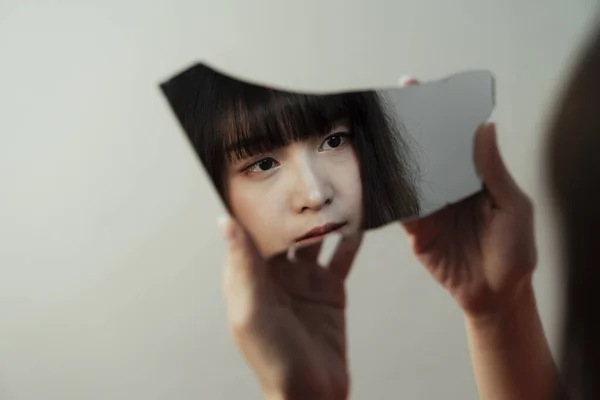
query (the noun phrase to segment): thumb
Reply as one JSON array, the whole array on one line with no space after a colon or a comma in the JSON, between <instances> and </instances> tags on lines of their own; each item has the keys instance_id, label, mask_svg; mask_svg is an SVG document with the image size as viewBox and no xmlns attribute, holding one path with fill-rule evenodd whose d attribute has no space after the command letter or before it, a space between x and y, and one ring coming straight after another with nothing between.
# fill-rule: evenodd
<instances>
[{"instance_id":1,"label":"thumb","mask_svg":"<svg viewBox=\"0 0 600 400\"><path fill-rule=\"evenodd\" d=\"M482 126L477 132L475 139L475 164L492 199L495 205L501 208L510 207L514 202L520 191L505 165L498 147L496 129L494 123L489 123Z\"/></svg>"},{"instance_id":2,"label":"thumb","mask_svg":"<svg viewBox=\"0 0 600 400\"><path fill-rule=\"evenodd\" d=\"M226 217L219 219L219 224L227 243L227 250L224 281L224 288L225 296L229 302L242 304L245 302L253 303L261 288L266 273L262 258L259 254L253 242L242 227L235 221L230 218Z\"/></svg>"}]
</instances>

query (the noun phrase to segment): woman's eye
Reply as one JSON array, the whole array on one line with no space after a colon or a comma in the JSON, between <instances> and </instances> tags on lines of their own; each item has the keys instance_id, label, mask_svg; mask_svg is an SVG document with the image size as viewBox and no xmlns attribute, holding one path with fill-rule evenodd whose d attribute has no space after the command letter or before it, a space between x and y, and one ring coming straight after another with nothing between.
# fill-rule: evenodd
<instances>
[{"instance_id":1,"label":"woman's eye","mask_svg":"<svg viewBox=\"0 0 600 400\"><path fill-rule=\"evenodd\" d=\"M349 138L349 135L345 133L337 133L331 135L327 137L321 145L319 149L320 151L332 149L336 149L346 143Z\"/></svg>"},{"instance_id":2,"label":"woman's eye","mask_svg":"<svg viewBox=\"0 0 600 400\"><path fill-rule=\"evenodd\" d=\"M268 157L270 158L264 158L256 162L249 166L246 170L249 172L265 172L270 170L278 166L279 165L277 161L272 158Z\"/></svg>"}]
</instances>

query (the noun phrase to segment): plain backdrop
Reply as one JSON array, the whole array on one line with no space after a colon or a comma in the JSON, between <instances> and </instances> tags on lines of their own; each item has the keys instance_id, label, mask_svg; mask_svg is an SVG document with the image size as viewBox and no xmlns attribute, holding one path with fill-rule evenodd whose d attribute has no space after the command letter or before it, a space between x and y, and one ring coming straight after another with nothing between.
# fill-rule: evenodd
<instances>
[{"instance_id":1,"label":"plain backdrop","mask_svg":"<svg viewBox=\"0 0 600 400\"><path fill-rule=\"evenodd\" d=\"M412 74L425 81L467 69L490 69L496 77L497 109L492 118L498 122L501 148L511 172L535 201L540 263L535 282L543 320L553 346L557 344L560 303L557 244L542 172L543 130L555 98L594 19L595 6L592 0L462 0L376 1L372 0L236 1L49 1L36 3L0 0L0 398L4 400L45 399L258 399L262 397L251 373L239 357L227 330L220 286L224 245L214 222L223 209L183 136L173 134L176 123L158 89L158 83L195 61L191 53L201 55L218 67L246 78L304 90L326 90L395 85L401 75ZM349 333L353 399L476 399L461 312L414 260L399 226L389 226L369 234L349 281Z\"/></svg>"}]
</instances>

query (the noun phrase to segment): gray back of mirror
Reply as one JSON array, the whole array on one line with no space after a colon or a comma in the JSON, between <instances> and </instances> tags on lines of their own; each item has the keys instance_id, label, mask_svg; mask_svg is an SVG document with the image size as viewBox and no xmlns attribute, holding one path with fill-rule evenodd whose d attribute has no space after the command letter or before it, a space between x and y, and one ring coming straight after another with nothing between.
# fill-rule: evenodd
<instances>
[{"instance_id":1,"label":"gray back of mirror","mask_svg":"<svg viewBox=\"0 0 600 400\"><path fill-rule=\"evenodd\" d=\"M197 64L164 83L161 87L195 151L230 213L248 230L264 256L270 256L296 245L310 244L333 232L348 234L379 227L392 221L419 218L475 193L482 188L473 164L473 140L476 129L490 117L494 107L494 79L488 71L474 71L458 74L442 80L409 87L320 94L292 92L245 82L223 74L205 65Z\"/></svg>"},{"instance_id":2,"label":"gray back of mirror","mask_svg":"<svg viewBox=\"0 0 600 400\"><path fill-rule=\"evenodd\" d=\"M419 167L419 176L418 180L420 203L419 217L433 213L449 203L454 203L475 193L481 189L481 182L475 171L472 152L474 134L479 125L488 120L495 106L494 78L489 71L468 71L442 80L404 88L384 90L384 93L393 107L394 114L413 142L415 161Z\"/></svg>"}]
</instances>

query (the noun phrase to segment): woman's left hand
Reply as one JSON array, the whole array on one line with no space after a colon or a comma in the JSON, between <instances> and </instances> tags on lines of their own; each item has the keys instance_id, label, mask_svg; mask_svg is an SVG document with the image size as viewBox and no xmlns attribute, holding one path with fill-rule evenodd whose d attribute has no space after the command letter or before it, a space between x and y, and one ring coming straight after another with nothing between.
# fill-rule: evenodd
<instances>
[{"instance_id":1,"label":"woman's left hand","mask_svg":"<svg viewBox=\"0 0 600 400\"><path fill-rule=\"evenodd\" d=\"M328 268L321 267L316 261L321 248L319 244L297 250L295 260L291 261L283 254L266 261L260 256L252 240L236 222L230 220L224 223L223 230L228 242L228 250L225 274L224 289L227 303L229 324L238 347L257 376L267 399L347 399L349 391L349 379L346 344L345 317L345 294L344 283L361 243L361 236L345 238L339 246Z\"/></svg>"},{"instance_id":2,"label":"woman's left hand","mask_svg":"<svg viewBox=\"0 0 600 400\"><path fill-rule=\"evenodd\" d=\"M435 280L449 292L469 319L474 320L500 317L504 318L506 313L513 313L515 308L533 301L532 277L537 261L537 253L534 235L534 216L532 201L517 185L504 163L498 147L495 125L485 124L479 128L474 137L474 165L481 175L485 189L481 192L457 203L449 205L430 215L402 224L408 234L415 255ZM404 82L407 86L417 85L418 81L412 79Z\"/></svg>"}]
</instances>

